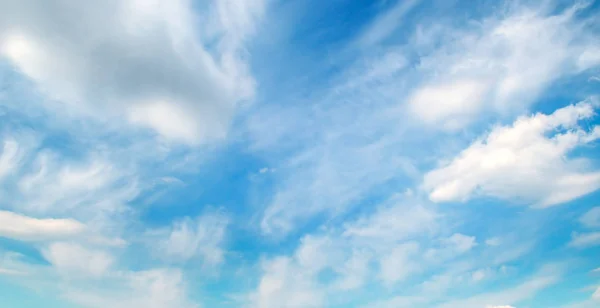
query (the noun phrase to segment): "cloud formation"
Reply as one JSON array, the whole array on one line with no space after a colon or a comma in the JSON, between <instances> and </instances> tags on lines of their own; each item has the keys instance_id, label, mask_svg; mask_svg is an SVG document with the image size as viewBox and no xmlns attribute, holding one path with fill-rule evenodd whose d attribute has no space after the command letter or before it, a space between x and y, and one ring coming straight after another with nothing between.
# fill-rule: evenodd
<instances>
[{"instance_id":1,"label":"cloud formation","mask_svg":"<svg viewBox=\"0 0 600 308\"><path fill-rule=\"evenodd\" d=\"M549 115L538 113L531 116L522 116L511 125L494 127L490 132L479 138L449 162L429 172L424 176L423 185L431 200L436 202L457 201L466 201L474 195L491 196L541 207L545 207L564 203L600 188L600 171L590 171L584 158L569 158L569 154L576 149L600 138L600 126L585 126L581 124L584 120L593 118L596 114L597 102L590 100L558 109Z\"/></svg>"},{"instance_id":2,"label":"cloud formation","mask_svg":"<svg viewBox=\"0 0 600 308\"><path fill-rule=\"evenodd\" d=\"M54 219L50 218L44 219L40 219L29 217L6 211L0 211L0 236L21 240L30 241L51 240L72 237L82 233L85 229L85 225L73 219Z\"/></svg>"},{"instance_id":3,"label":"cloud formation","mask_svg":"<svg viewBox=\"0 0 600 308\"><path fill-rule=\"evenodd\" d=\"M216 1L211 8L214 13L205 18L203 31L197 31L198 18L191 9L192 3L186 0L166 1L97 1L86 3L29 0L20 2L0 1L0 53L11 62L18 71L28 77L47 95L61 104L104 119L121 118L142 127L146 127L171 140L192 144L223 138L227 133L230 120L241 100L252 98L254 82L239 52L263 9L263 1L243 2L246 7L239 7L227 1ZM208 41L216 40L217 48L208 48Z\"/></svg>"}]
</instances>

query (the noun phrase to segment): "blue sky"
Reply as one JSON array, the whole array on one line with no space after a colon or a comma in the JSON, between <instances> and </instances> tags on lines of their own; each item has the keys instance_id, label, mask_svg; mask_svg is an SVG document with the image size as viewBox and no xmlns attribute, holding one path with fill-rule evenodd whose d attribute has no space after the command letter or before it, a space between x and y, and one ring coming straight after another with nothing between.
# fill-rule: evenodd
<instances>
[{"instance_id":1,"label":"blue sky","mask_svg":"<svg viewBox=\"0 0 600 308\"><path fill-rule=\"evenodd\" d=\"M0 0L0 300L6 307L301 307L590 308L600 306L600 22L598 1L545 1L307 0L120 0L96 1Z\"/></svg>"}]
</instances>

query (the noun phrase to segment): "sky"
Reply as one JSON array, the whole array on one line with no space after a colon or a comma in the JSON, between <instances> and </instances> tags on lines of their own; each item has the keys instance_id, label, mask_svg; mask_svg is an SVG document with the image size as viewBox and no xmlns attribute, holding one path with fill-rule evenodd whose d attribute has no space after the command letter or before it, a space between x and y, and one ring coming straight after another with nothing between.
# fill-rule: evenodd
<instances>
[{"instance_id":1,"label":"sky","mask_svg":"<svg viewBox=\"0 0 600 308\"><path fill-rule=\"evenodd\" d=\"M91 307L197 308L202 307L296 308L336 307L415 308L600 308L600 1L327 0L0 0L0 307Z\"/></svg>"}]
</instances>

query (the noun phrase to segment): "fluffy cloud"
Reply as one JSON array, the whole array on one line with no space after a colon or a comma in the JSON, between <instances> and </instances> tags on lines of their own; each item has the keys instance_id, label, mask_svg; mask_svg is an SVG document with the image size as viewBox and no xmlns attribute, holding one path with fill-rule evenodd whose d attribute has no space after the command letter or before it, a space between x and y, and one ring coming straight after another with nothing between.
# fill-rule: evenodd
<instances>
[{"instance_id":1,"label":"fluffy cloud","mask_svg":"<svg viewBox=\"0 0 600 308\"><path fill-rule=\"evenodd\" d=\"M600 138L600 125L589 128L579 124L582 120L592 118L595 114L596 103L592 101L585 101L580 103L562 108L549 115L539 113L528 117L520 117L511 126L497 126L488 134L475 141L447 164L427 173L424 178L423 186L429 193L430 199L437 202L467 200L473 195L488 195L544 207L563 203L593 191L600 187L600 172L587 171L584 158L569 158L570 151ZM554 181L547 181L550 177Z\"/></svg>"},{"instance_id":2,"label":"fluffy cloud","mask_svg":"<svg viewBox=\"0 0 600 308\"><path fill-rule=\"evenodd\" d=\"M494 17L486 19L468 32L456 30L451 27L432 27L427 37L442 37L443 47L432 51L424 50L425 55L421 60L421 73L432 76L420 86L416 88L408 99L409 110L426 123L445 129L454 130L463 127L474 120L474 116L484 111L493 111L503 113L522 110L524 106L531 105L550 84L564 76L575 74L600 64L596 57L591 56L599 46L582 20L575 17L578 12L586 9L586 5L576 4L556 16L551 14L552 8L546 7L533 9L520 6L512 9L501 19Z\"/></svg>"},{"instance_id":3,"label":"fluffy cloud","mask_svg":"<svg viewBox=\"0 0 600 308\"><path fill-rule=\"evenodd\" d=\"M230 119L240 100L251 98L254 83L240 54L244 41L253 33L254 25L265 10L263 1L245 1L235 5L225 0L214 2L207 16L203 16L203 33L196 31L197 17L191 10L192 2L187 0L165 1L160 0L148 1L94 1L87 3L30 0L26 1L0 1L0 54L10 61L19 71L37 84L51 99L61 101L67 108L88 114L128 119L131 123L150 128L166 138L192 144L223 137L226 133ZM205 47L210 42L214 48Z\"/></svg>"},{"instance_id":4,"label":"fluffy cloud","mask_svg":"<svg viewBox=\"0 0 600 308\"><path fill-rule=\"evenodd\" d=\"M0 236L16 239L30 241L58 239L72 237L82 233L85 229L85 225L73 219L40 219L29 217L6 211L0 211Z\"/></svg>"},{"instance_id":5,"label":"fluffy cloud","mask_svg":"<svg viewBox=\"0 0 600 308\"><path fill-rule=\"evenodd\" d=\"M443 264L445 267L461 255L465 255L476 246L475 237L457 233L446 236L438 232L441 216L430 206L419 203L408 195L391 197L373 212L348 221L341 229L334 228L304 236L292 254L264 259L261 268L261 279L255 291L250 294L250 302L257 307L298 307L303 299L309 307L344 304L348 297L340 296L352 290L360 291L360 287L368 283L381 286L393 291L404 285L408 281L414 281ZM412 307L408 304L399 306L393 304L402 303L427 303L434 299L400 297L395 299L379 303L383 307Z\"/></svg>"},{"instance_id":6,"label":"fluffy cloud","mask_svg":"<svg viewBox=\"0 0 600 308\"><path fill-rule=\"evenodd\" d=\"M192 219L188 217L178 221L174 221L171 228L152 231L150 238L153 241L149 244L155 249L157 254L169 261L176 263L186 262L199 257L204 267L214 268L219 265L224 259L224 252L222 247L225 236L226 230L229 220L223 214L217 213L207 213Z\"/></svg>"},{"instance_id":7,"label":"fluffy cloud","mask_svg":"<svg viewBox=\"0 0 600 308\"><path fill-rule=\"evenodd\" d=\"M103 251L95 249L90 249L78 244L63 242L59 242L51 244L43 250L43 255L60 274L72 277L102 277L108 273L115 261L112 255Z\"/></svg>"}]
</instances>

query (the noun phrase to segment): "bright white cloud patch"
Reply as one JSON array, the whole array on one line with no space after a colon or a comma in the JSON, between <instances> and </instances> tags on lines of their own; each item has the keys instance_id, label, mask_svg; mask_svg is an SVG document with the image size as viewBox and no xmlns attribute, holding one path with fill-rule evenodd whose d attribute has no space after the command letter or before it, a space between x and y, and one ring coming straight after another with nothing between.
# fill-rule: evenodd
<instances>
[{"instance_id":1,"label":"bright white cloud patch","mask_svg":"<svg viewBox=\"0 0 600 308\"><path fill-rule=\"evenodd\" d=\"M599 64L594 52L599 46L597 41L587 30L585 23L575 17L586 5L577 4L557 15L552 15L549 8L533 9L520 7L511 10L501 20L494 17L488 18L468 32L434 24L429 31L429 26L423 30L429 39L440 37L443 43L439 49L425 50L425 55L421 60L420 68L425 76L430 76L422 85L414 90L408 101L409 110L428 124L442 129L455 130L461 128L475 120L474 116L484 111L493 111L503 113L519 111L533 103L549 85L562 77L581 72Z\"/></svg>"},{"instance_id":2,"label":"bright white cloud patch","mask_svg":"<svg viewBox=\"0 0 600 308\"><path fill-rule=\"evenodd\" d=\"M50 240L72 237L81 233L85 230L85 226L81 223L72 219L40 219L29 217L6 211L0 211L0 236L16 239L29 241Z\"/></svg>"},{"instance_id":3,"label":"bright white cloud patch","mask_svg":"<svg viewBox=\"0 0 600 308\"><path fill-rule=\"evenodd\" d=\"M592 101L585 101L580 103L562 108L549 115L539 113L528 117L520 117L511 126L496 126L489 133L475 141L447 164L427 173L424 178L423 186L429 193L430 199L437 202L466 200L475 195L487 195L543 207L563 203L596 190L600 187L600 171L590 171L587 167L585 159L569 157L571 151L600 138L600 126L588 126L580 123L595 116L596 103Z\"/></svg>"},{"instance_id":4,"label":"bright white cloud patch","mask_svg":"<svg viewBox=\"0 0 600 308\"><path fill-rule=\"evenodd\" d=\"M409 103L413 112L419 115L421 119L428 123L440 123L443 119L445 128L452 129L460 128L478 111L487 86L485 83L477 80L460 80L450 83L424 87L420 89L410 98Z\"/></svg>"},{"instance_id":5,"label":"bright white cloud patch","mask_svg":"<svg viewBox=\"0 0 600 308\"><path fill-rule=\"evenodd\" d=\"M86 277L100 277L106 275L115 261L113 256L106 252L94 249L90 249L78 244L63 242L57 242L49 245L43 252L44 256L60 274L77 277L81 276Z\"/></svg>"},{"instance_id":6,"label":"bright white cloud patch","mask_svg":"<svg viewBox=\"0 0 600 308\"><path fill-rule=\"evenodd\" d=\"M0 54L10 61L18 70L36 83L43 92L73 108L89 113L128 118L132 123L151 128L163 136L173 140L192 144L223 137L227 130L230 119L239 101L252 97L254 83L239 52L264 9L263 1L240 2L233 5L227 1L217 1L212 5L208 16L202 16L203 31L196 29L197 17L191 9L192 3L186 0L166 1L113 1L72 2L27 0L29 1L0 1ZM208 42L217 44L217 48L206 48Z\"/></svg>"}]
</instances>

